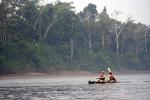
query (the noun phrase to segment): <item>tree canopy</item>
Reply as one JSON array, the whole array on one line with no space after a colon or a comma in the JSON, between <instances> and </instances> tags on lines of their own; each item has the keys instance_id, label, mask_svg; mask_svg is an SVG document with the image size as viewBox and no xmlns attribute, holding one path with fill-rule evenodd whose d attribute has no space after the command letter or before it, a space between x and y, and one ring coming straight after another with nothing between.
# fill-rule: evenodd
<instances>
[{"instance_id":1,"label":"tree canopy","mask_svg":"<svg viewBox=\"0 0 150 100\"><path fill-rule=\"evenodd\" d=\"M150 27L144 24L140 23L134 23L134 21L130 19L127 23L124 23L112 18L108 15L106 6L100 13L98 13L96 5L91 3L86 6L81 12L77 13L75 12L75 8L71 3L63 2L57 1L59 2L43 5L39 5L37 0L2 0L0 4L0 74L20 73L35 72L50 72L48 73L56 72L62 70L79 70L98 71L106 67L106 64L116 70L145 70L150 69ZM119 36L116 35L115 26L117 30L118 30ZM115 25L117 24L117 28ZM119 30L121 33L120 35Z\"/></svg>"}]
</instances>

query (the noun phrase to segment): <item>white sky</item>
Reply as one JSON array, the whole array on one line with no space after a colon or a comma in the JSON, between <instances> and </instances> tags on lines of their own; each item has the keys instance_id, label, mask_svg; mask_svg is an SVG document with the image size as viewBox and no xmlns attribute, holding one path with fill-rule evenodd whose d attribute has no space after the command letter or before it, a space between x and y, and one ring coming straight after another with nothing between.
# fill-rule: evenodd
<instances>
[{"instance_id":1,"label":"white sky","mask_svg":"<svg viewBox=\"0 0 150 100\"><path fill-rule=\"evenodd\" d=\"M150 0L59 0L62 2L72 2L72 1L74 2L73 6L75 6L77 12L82 11L84 7L85 7L90 3L92 3L98 6L97 7L98 12L101 12L104 7L105 6L106 6L108 13L111 17L114 17L110 15L115 11L113 10L117 10L123 12L123 13L119 15L118 19L122 21L124 21L128 18L126 17L132 16L132 17L135 21L136 22L140 22L145 24L150 25L150 16L149 12L150 8ZM57 0L42 0L40 1L45 1L45 3L48 2L54 2Z\"/></svg>"}]
</instances>

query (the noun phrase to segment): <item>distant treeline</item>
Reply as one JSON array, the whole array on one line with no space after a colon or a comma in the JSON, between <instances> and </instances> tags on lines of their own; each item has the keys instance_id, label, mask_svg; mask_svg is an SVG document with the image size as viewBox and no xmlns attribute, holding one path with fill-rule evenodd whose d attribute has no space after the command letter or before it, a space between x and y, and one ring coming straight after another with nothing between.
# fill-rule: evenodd
<instances>
[{"instance_id":1,"label":"distant treeline","mask_svg":"<svg viewBox=\"0 0 150 100\"><path fill-rule=\"evenodd\" d=\"M35 72L57 72L61 70L79 70L98 71L105 68L107 63L112 69L119 70L145 70L150 69L150 28L144 24L138 23L134 23L133 19L129 18L123 23L117 20L110 17L107 13L106 6L99 14L95 4L88 4L81 12L77 13L75 11L75 7L72 6L72 3L69 3L57 1L57 2L44 5L40 5L37 0L1 0L0 7L0 74L5 74ZM118 12L113 13L117 16Z\"/></svg>"}]
</instances>

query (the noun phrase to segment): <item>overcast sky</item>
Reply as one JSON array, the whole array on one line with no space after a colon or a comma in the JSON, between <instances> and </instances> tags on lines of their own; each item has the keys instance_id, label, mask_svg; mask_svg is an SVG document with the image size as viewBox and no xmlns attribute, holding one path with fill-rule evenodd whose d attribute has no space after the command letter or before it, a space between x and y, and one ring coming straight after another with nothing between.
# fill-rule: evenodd
<instances>
[{"instance_id":1,"label":"overcast sky","mask_svg":"<svg viewBox=\"0 0 150 100\"><path fill-rule=\"evenodd\" d=\"M65 2L72 2L72 1L75 3L72 5L76 7L76 11L78 12L82 10L86 6L90 3L96 4L97 6L98 13L99 12L101 12L104 7L105 6L106 6L108 13L111 17L114 17L110 15L115 11L113 10L117 10L123 12L118 18L119 20L124 21L126 21L124 20L128 18L126 17L132 16L132 17L135 21L136 22L140 22L145 24L150 25L150 12L149 14L150 6L150 0L60 0L60 1ZM48 2L54 2L57 0L45 0L45 1L45 3ZM43 1L44 1L44 0L41 0Z\"/></svg>"}]
</instances>

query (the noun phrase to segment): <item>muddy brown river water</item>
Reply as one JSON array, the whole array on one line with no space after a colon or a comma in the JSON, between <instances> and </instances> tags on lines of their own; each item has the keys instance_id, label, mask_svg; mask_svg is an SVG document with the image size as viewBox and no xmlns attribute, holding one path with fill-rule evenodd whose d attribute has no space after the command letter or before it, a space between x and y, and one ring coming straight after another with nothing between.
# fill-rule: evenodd
<instances>
[{"instance_id":1,"label":"muddy brown river water","mask_svg":"<svg viewBox=\"0 0 150 100\"><path fill-rule=\"evenodd\" d=\"M150 100L150 74L133 74L131 75L117 75L119 82L120 83L116 83L110 84L111 83L103 84L94 84L88 85L88 80L96 80L96 76L94 77L95 76L88 77L90 76L85 77L81 76L73 77L54 77L25 79L6 79L0 80L0 100Z\"/></svg>"}]
</instances>

